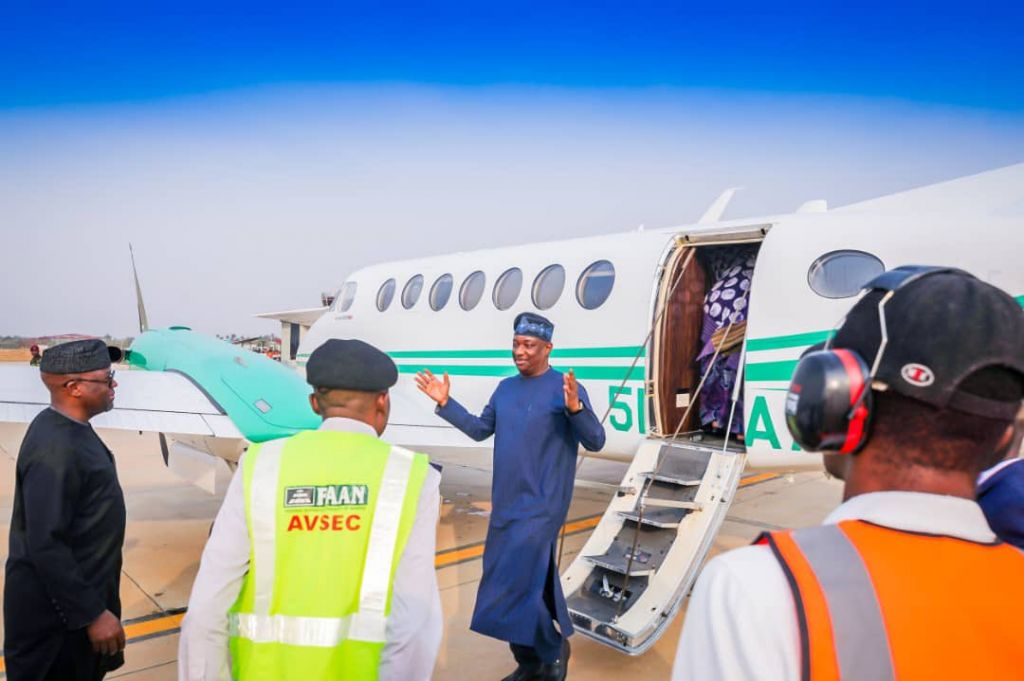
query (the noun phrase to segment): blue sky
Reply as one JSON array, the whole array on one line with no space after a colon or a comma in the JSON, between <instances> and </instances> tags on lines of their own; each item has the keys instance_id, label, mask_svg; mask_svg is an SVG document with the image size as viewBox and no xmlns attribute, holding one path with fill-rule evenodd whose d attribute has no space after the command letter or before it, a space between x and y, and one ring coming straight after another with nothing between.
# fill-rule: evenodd
<instances>
[{"instance_id":1,"label":"blue sky","mask_svg":"<svg viewBox=\"0 0 1024 681\"><path fill-rule=\"evenodd\" d=\"M65 2L8 3L0 30L0 105L9 106L146 99L276 83L393 82L465 86L515 84L594 88L659 86L859 95L1017 111L1024 107L1024 50L1020 33L1024 9L1016 2L722 2L718 3L624 2L441 2L418 3L314 3L196 2L153 3Z\"/></svg>"},{"instance_id":2,"label":"blue sky","mask_svg":"<svg viewBox=\"0 0 1024 681\"><path fill-rule=\"evenodd\" d=\"M126 242L133 241L153 324L187 323L205 332L272 332L275 325L251 317L255 312L311 306L358 267L393 259L686 223L695 219L725 187L742 186L725 217L787 213L806 200L825 198L832 207L1024 160L1024 42L1018 36L1023 11L1008 3L928 5L716 3L714 8L646 3L337 4L289 9L256 3L166 3L161 11L142 3L9 3L0 23L0 291L31 291L31 295L4 294L0 333L132 333L135 324Z\"/></svg>"}]
</instances>

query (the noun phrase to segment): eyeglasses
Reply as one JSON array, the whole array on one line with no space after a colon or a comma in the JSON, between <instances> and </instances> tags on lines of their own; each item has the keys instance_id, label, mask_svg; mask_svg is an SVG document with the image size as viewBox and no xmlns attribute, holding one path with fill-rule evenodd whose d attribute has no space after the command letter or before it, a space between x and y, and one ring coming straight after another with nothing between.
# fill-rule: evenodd
<instances>
[{"instance_id":1,"label":"eyeglasses","mask_svg":"<svg viewBox=\"0 0 1024 681\"><path fill-rule=\"evenodd\" d=\"M115 379L115 371L110 371L105 379L100 379L75 378L67 381L62 386L66 387L72 383L79 382L88 382L105 384L109 387L112 387Z\"/></svg>"}]
</instances>

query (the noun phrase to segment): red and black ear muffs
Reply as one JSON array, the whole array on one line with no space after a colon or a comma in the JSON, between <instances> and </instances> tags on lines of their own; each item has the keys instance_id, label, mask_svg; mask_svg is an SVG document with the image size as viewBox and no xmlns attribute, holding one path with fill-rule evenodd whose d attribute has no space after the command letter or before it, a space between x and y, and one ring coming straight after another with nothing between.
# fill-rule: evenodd
<instances>
[{"instance_id":1,"label":"red and black ear muffs","mask_svg":"<svg viewBox=\"0 0 1024 681\"><path fill-rule=\"evenodd\" d=\"M793 376L786 398L785 410L787 426L795 441L806 451L821 451L854 454L867 443L872 412L871 375L869 366L856 352L845 349L826 349L807 354L800 361Z\"/></svg>"},{"instance_id":2,"label":"red and black ear muffs","mask_svg":"<svg viewBox=\"0 0 1024 681\"><path fill-rule=\"evenodd\" d=\"M787 394L785 409L787 425L795 441L803 450L855 454L867 443L872 418L873 404L871 385L888 343L887 327L884 310L886 303L903 287L919 279L935 274L952 272L967 276L971 275L956 268L907 265L883 272L865 285L864 290L879 290L885 292L878 304L879 324L881 339L873 365L869 366L859 354L851 350L830 348L831 338L822 350L809 353L802 357L795 371Z\"/></svg>"}]
</instances>

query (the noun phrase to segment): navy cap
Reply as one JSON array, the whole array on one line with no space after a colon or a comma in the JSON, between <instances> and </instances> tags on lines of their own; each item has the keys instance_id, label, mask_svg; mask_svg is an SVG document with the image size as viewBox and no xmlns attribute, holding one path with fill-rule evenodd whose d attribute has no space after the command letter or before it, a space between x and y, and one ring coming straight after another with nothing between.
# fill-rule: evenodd
<instances>
[{"instance_id":1,"label":"navy cap","mask_svg":"<svg viewBox=\"0 0 1024 681\"><path fill-rule=\"evenodd\" d=\"M520 314L515 318L513 326L515 335L520 335L536 337L547 342L552 341L554 326L552 322L543 316L529 312L525 312Z\"/></svg>"},{"instance_id":2,"label":"navy cap","mask_svg":"<svg viewBox=\"0 0 1024 681\"><path fill-rule=\"evenodd\" d=\"M397 367L389 356L375 347L362 341L353 339L332 339L327 341L312 352L306 366L306 374L307 382L317 388L339 389L366 392L383 392L397 383L398 375Z\"/></svg>"},{"instance_id":3,"label":"navy cap","mask_svg":"<svg viewBox=\"0 0 1024 681\"><path fill-rule=\"evenodd\" d=\"M889 341L875 377L890 389L939 408L947 408L995 418L1005 418L1016 413L1024 396L1024 310L1009 294L960 270L948 270L922 276L898 288L884 309ZM874 359L881 340L878 303L890 288L883 279L890 271L865 286L870 291L856 303L835 335L832 347L855 350L870 366Z\"/></svg>"},{"instance_id":4,"label":"navy cap","mask_svg":"<svg viewBox=\"0 0 1024 681\"><path fill-rule=\"evenodd\" d=\"M58 374L70 374L85 373L109 368L112 362L120 361L123 354L119 348L107 345L100 339L88 339L63 343L49 348L43 353L40 363L40 371L45 373Z\"/></svg>"}]
</instances>

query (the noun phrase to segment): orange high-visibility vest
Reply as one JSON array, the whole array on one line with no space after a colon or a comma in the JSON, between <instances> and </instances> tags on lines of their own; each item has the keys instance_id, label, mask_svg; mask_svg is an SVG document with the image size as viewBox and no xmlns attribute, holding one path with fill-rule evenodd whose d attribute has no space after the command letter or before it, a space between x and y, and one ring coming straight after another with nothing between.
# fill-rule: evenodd
<instances>
[{"instance_id":1,"label":"orange high-visibility vest","mask_svg":"<svg viewBox=\"0 0 1024 681\"><path fill-rule=\"evenodd\" d=\"M1001 679L1024 678L1024 636L1020 617L1024 611L1024 552L1004 543L984 544L947 536L907 532L860 521L846 521L833 525L764 534L758 541L769 545L780 562L793 591L801 640L801 678L805 681L875 681L953 678L960 679Z\"/></svg>"}]
</instances>

